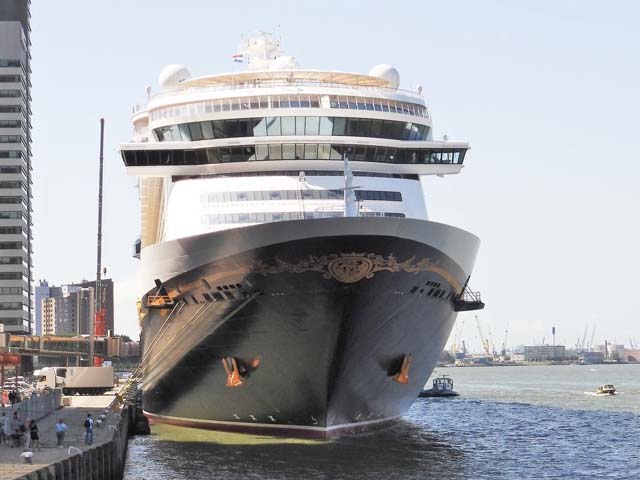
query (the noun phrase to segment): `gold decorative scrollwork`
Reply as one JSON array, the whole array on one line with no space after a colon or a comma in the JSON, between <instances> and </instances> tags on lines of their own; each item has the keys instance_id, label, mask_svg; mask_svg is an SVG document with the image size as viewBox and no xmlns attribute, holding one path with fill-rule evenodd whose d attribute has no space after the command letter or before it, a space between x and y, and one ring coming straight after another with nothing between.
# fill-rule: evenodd
<instances>
[{"instance_id":1,"label":"gold decorative scrollwork","mask_svg":"<svg viewBox=\"0 0 640 480\"><path fill-rule=\"evenodd\" d=\"M318 256L311 256L297 263L288 263L278 258L274 259L274 264L270 265L261 260L254 262L252 270L264 276L286 272L293 273L301 273L311 271L319 272L327 279L334 279L346 284L355 283L364 279L370 279L378 272L382 271L415 273L429 271L439 274L454 287L456 291L460 289L460 284L449 272L427 258L416 261L414 256L400 263L393 255L386 257L371 253L357 253L353 252Z\"/></svg>"}]
</instances>

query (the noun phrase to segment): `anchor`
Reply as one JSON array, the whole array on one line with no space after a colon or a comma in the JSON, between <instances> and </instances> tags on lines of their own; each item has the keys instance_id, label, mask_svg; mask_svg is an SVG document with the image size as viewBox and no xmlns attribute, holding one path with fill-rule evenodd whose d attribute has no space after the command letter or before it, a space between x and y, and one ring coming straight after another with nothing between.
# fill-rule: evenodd
<instances>
[{"instance_id":1,"label":"anchor","mask_svg":"<svg viewBox=\"0 0 640 480\"><path fill-rule=\"evenodd\" d=\"M409 378L408 374L412 358L412 354L405 354L399 371L395 376L394 374L393 380L401 384L409 384Z\"/></svg>"},{"instance_id":2,"label":"anchor","mask_svg":"<svg viewBox=\"0 0 640 480\"><path fill-rule=\"evenodd\" d=\"M226 386L231 388L238 387L244 384L244 380L239 371L238 363L235 357L223 357L222 361L227 377Z\"/></svg>"}]
</instances>

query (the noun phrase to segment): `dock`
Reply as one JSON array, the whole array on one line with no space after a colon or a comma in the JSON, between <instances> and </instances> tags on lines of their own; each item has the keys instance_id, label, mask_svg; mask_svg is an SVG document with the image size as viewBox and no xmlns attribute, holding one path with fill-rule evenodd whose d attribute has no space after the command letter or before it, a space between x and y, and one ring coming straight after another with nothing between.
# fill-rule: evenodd
<instances>
[{"instance_id":1,"label":"dock","mask_svg":"<svg viewBox=\"0 0 640 480\"><path fill-rule=\"evenodd\" d=\"M130 402L120 400L113 391L97 396L62 396L60 389L56 389L12 406L5 406L3 410L10 419L13 415L13 411L20 409L19 415L24 422L28 418L37 418L41 449L28 449L33 452L32 463L27 463L21 455L27 449L23 447L13 448L8 445L0 445L0 480L24 479L29 480L117 480L122 478L130 429L134 424L135 406ZM89 412L94 419L94 440L92 445L85 445L85 431L84 422ZM55 425L62 418L67 428L62 448L57 446ZM135 401L135 391L128 397Z\"/></svg>"}]
</instances>

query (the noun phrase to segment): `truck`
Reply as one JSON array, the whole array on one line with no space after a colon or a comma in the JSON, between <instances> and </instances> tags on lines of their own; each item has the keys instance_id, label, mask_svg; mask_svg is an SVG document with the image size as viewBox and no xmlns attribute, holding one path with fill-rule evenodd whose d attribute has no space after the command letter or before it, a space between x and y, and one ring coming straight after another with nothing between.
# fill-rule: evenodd
<instances>
[{"instance_id":1,"label":"truck","mask_svg":"<svg viewBox=\"0 0 640 480\"><path fill-rule=\"evenodd\" d=\"M37 380L36 387L39 391L48 388L62 388L63 395L73 395L77 393L83 395L101 395L114 388L114 372L113 367L46 367L33 372Z\"/></svg>"}]
</instances>

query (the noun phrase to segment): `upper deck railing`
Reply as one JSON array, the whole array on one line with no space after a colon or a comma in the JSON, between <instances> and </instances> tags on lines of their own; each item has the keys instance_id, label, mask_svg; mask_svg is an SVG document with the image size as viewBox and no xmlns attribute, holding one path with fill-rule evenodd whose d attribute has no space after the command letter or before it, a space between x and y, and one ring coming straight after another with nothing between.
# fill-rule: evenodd
<instances>
[{"instance_id":1,"label":"upper deck railing","mask_svg":"<svg viewBox=\"0 0 640 480\"><path fill-rule=\"evenodd\" d=\"M232 83L228 84L202 87L198 86L187 87L165 92L161 92L154 94L149 97L149 101L174 97L178 97L190 93L211 93L231 91L243 91L291 87L292 88L302 87L315 88L340 89L355 91L359 92L357 96L369 96L374 95L387 96L400 95L422 101L425 101L421 92L404 89L399 89L375 86L369 86L330 82L323 82L297 79L294 81L261 81ZM136 104L133 110L134 114L147 109L148 104Z\"/></svg>"}]
</instances>

